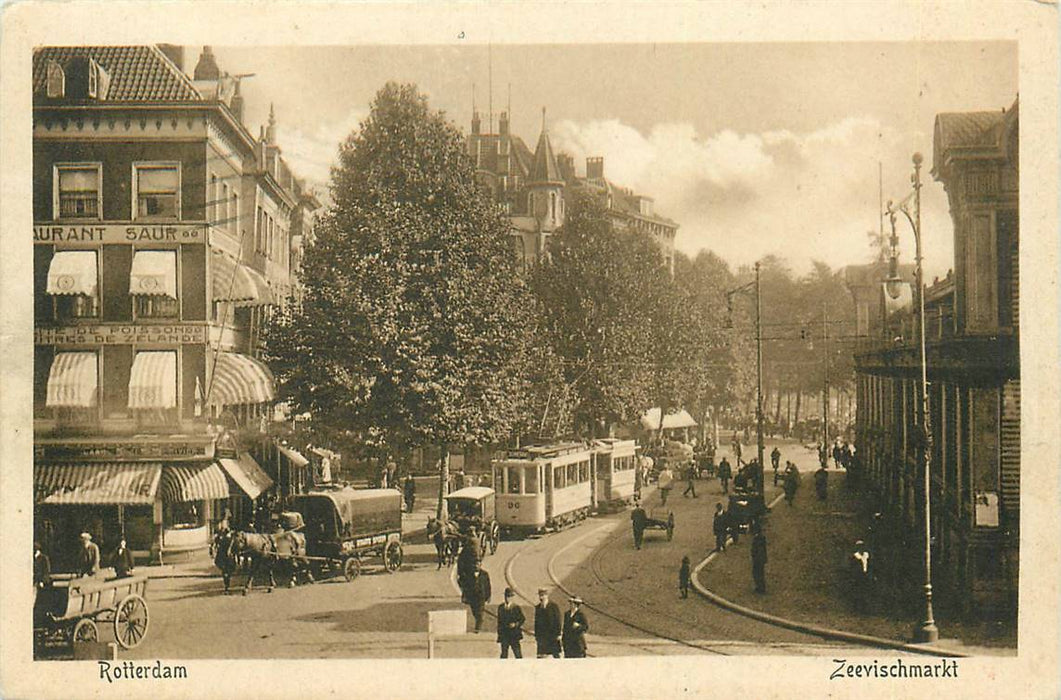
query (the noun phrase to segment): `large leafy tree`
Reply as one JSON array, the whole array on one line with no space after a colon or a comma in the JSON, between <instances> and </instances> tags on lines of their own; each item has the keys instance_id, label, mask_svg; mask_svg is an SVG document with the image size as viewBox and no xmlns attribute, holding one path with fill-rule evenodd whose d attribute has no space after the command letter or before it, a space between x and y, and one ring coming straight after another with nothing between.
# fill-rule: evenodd
<instances>
[{"instance_id":1,"label":"large leafy tree","mask_svg":"<svg viewBox=\"0 0 1061 700\"><path fill-rule=\"evenodd\" d=\"M575 190L567 208L567 217L562 231L551 239L548 256L533 270L531 286L541 306L541 329L562 367L563 388L572 398L575 426L594 436L604 431L609 424L634 417L650 404L660 383L656 373L661 357L663 336L658 325L658 310L671 302L672 283L657 247L649 238L639 233L616 231L600 199L585 191Z\"/></svg>"},{"instance_id":2,"label":"large leafy tree","mask_svg":"<svg viewBox=\"0 0 1061 700\"><path fill-rule=\"evenodd\" d=\"M478 188L462 135L438 112L433 112L415 86L389 83L378 92L368 117L341 146L339 163L332 171L331 205L303 262L305 294L301 304L278 316L266 332L266 354L279 380L281 396L325 425L355 432L379 448L439 446L440 496L448 480L448 446L456 444L487 444L506 440L520 416L528 353L523 341L527 315L526 291L517 273L506 217Z\"/></svg>"}]
</instances>

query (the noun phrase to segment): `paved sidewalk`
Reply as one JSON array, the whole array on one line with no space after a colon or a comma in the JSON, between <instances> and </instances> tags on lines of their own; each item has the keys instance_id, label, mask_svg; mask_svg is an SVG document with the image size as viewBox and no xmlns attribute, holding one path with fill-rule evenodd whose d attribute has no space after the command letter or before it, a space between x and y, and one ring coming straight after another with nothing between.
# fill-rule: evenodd
<instances>
[{"instance_id":1,"label":"paved sidewalk","mask_svg":"<svg viewBox=\"0 0 1061 700\"><path fill-rule=\"evenodd\" d=\"M870 514L859 510L859 497L845 486L846 473L830 470L828 500L824 503L818 501L813 484L813 473L801 465L803 478L794 506L780 500L765 521L768 543L767 594L756 594L753 589L750 558L750 538L744 538L715 557L702 569L699 581L711 592L732 603L798 623L904 642L910 641L920 607L900 600L902 594L876 583L865 613L856 612L847 591L847 558L855 540L865 535ZM1016 654L1016 632L996 623L976 623L940 617L941 604L936 616L941 632L940 648L971 655Z\"/></svg>"}]
</instances>

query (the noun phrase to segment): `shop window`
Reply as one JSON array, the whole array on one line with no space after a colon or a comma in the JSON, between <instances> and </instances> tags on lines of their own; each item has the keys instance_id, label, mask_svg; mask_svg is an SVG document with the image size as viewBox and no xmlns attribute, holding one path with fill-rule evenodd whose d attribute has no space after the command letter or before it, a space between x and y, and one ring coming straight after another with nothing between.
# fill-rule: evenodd
<instances>
[{"instance_id":1,"label":"shop window","mask_svg":"<svg viewBox=\"0 0 1061 700\"><path fill-rule=\"evenodd\" d=\"M102 167L100 163L83 163L81 164L59 164L54 167L53 183L56 194L54 201L54 218L63 219L100 220L102 212L101 191Z\"/></svg>"},{"instance_id":2,"label":"shop window","mask_svg":"<svg viewBox=\"0 0 1061 700\"><path fill-rule=\"evenodd\" d=\"M135 217L139 219L180 220L180 164L134 164L134 180Z\"/></svg>"},{"instance_id":3,"label":"shop window","mask_svg":"<svg viewBox=\"0 0 1061 700\"><path fill-rule=\"evenodd\" d=\"M205 525L204 510L201 506L201 502L193 501L172 503L168 502L163 502L163 524L170 529L193 529Z\"/></svg>"}]
</instances>

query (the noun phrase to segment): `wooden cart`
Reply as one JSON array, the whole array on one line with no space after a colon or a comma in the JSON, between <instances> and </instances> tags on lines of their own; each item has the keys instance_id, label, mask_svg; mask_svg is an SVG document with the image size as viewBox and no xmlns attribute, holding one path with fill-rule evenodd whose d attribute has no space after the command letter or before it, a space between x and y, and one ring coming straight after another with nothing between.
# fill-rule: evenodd
<instances>
[{"instance_id":1,"label":"wooden cart","mask_svg":"<svg viewBox=\"0 0 1061 700\"><path fill-rule=\"evenodd\" d=\"M99 624L112 624L115 641L126 650L135 647L142 642L149 628L149 612L145 597L148 581L147 576L107 577L100 575L89 577L65 577L61 575L54 577L50 586L37 591L34 606L34 640L35 652L59 644L71 646L76 642L97 642L100 638Z\"/></svg>"}]
</instances>

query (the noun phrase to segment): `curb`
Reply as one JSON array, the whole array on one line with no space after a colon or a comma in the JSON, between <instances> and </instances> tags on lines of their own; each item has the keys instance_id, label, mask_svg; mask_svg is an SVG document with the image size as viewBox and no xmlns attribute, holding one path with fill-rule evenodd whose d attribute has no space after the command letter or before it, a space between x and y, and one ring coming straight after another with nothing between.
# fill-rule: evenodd
<instances>
[{"instance_id":1,"label":"curb","mask_svg":"<svg viewBox=\"0 0 1061 700\"><path fill-rule=\"evenodd\" d=\"M967 654L927 645L920 645L884 638L838 630L795 621L746 607L723 598L705 587L699 580L699 574L716 555L713 551L695 567L692 573L692 584L697 593L712 603L724 609L769 624L831 640L934 656L965 658ZM783 493L769 504L770 509L783 498Z\"/></svg>"}]
</instances>

